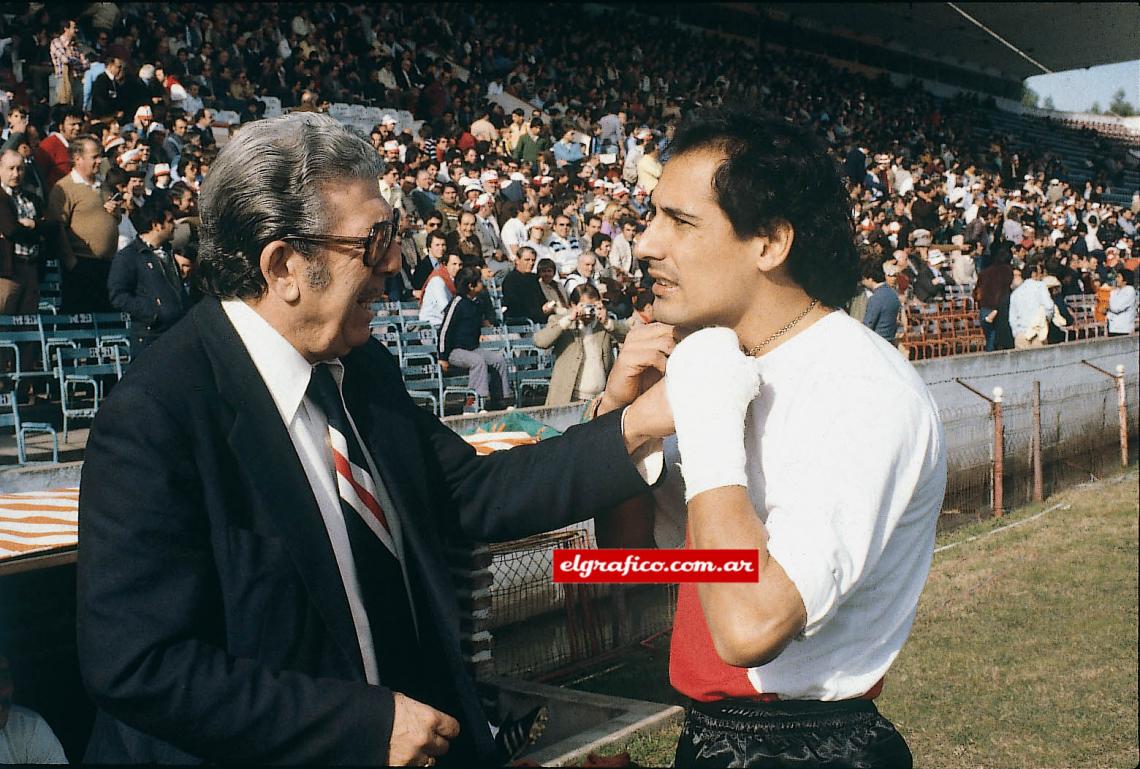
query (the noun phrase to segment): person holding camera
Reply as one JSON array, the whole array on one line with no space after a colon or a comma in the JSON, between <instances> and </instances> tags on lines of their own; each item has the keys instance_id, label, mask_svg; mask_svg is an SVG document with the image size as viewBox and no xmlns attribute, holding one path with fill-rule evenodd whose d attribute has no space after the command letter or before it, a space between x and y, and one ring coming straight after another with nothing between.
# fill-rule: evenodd
<instances>
[{"instance_id":1,"label":"person holding camera","mask_svg":"<svg viewBox=\"0 0 1140 769\"><path fill-rule=\"evenodd\" d=\"M600 294L592 284L584 283L570 291L570 312L551 319L546 327L535 333L534 342L537 347L554 350L555 362L546 402L546 406L563 405L580 400L588 401L602 392L614 360L614 348L625 336L627 325L610 316L602 302Z\"/></svg>"}]
</instances>

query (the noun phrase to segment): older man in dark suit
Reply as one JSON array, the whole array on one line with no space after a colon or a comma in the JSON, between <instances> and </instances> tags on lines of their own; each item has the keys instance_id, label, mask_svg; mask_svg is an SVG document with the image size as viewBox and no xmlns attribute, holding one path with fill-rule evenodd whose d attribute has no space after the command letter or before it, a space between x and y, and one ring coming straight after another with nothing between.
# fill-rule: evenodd
<instances>
[{"instance_id":1,"label":"older man in dark suit","mask_svg":"<svg viewBox=\"0 0 1140 769\"><path fill-rule=\"evenodd\" d=\"M99 412L91 433L81 487L78 633L81 670L99 711L86 758L98 762L175 762L472 765L497 761L493 739L460 655L458 612L442 551L441 538L454 532L485 540L509 539L579 521L646 488L646 480L629 455L671 428L662 398L638 400L625 411L567 431L561 438L484 457L410 399L395 359L369 335L370 307L401 258L390 209L378 194L379 157L367 143L316 112L249 123L222 151L203 187L200 268L209 296L133 365Z\"/></svg>"}]
</instances>

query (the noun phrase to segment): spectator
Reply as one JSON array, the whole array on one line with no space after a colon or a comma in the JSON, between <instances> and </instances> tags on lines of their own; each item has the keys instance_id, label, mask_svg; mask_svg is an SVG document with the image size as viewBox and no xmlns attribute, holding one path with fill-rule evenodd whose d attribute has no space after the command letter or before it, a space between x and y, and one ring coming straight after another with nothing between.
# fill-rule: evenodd
<instances>
[{"instance_id":1,"label":"spectator","mask_svg":"<svg viewBox=\"0 0 1140 769\"><path fill-rule=\"evenodd\" d=\"M861 284L872 293L867 301L863 323L894 347L898 329L898 317L901 306L897 291L887 284L883 264L876 259L868 261L864 266Z\"/></svg>"},{"instance_id":2,"label":"spectator","mask_svg":"<svg viewBox=\"0 0 1140 769\"><path fill-rule=\"evenodd\" d=\"M381 196L392 208L398 208L402 210L404 206L402 189L399 184L401 169L398 162L388 164L379 180L379 188Z\"/></svg>"},{"instance_id":3,"label":"spectator","mask_svg":"<svg viewBox=\"0 0 1140 769\"><path fill-rule=\"evenodd\" d=\"M598 291L597 277L595 275L598 259L594 252L590 251L581 254L577 260L576 269L569 274L564 281L563 288L567 295L572 295L574 290L581 285L588 284ZM605 238L606 236L599 234L594 238Z\"/></svg>"},{"instance_id":4,"label":"spectator","mask_svg":"<svg viewBox=\"0 0 1140 769\"><path fill-rule=\"evenodd\" d=\"M946 260L944 255L939 249L931 249L928 254L928 266L918 268L914 289L915 297L925 303L933 303L943 298L947 281L941 271L942 266Z\"/></svg>"},{"instance_id":5,"label":"spectator","mask_svg":"<svg viewBox=\"0 0 1140 769\"><path fill-rule=\"evenodd\" d=\"M1074 319L1062 297L1062 282L1053 275L1046 275L1042 282L1049 291L1054 303L1055 311L1049 320L1048 327L1047 344L1055 344L1066 341L1067 337L1065 329L1073 324Z\"/></svg>"},{"instance_id":6,"label":"spectator","mask_svg":"<svg viewBox=\"0 0 1140 769\"><path fill-rule=\"evenodd\" d=\"M570 218L564 214L560 214L554 217L554 226L553 231L547 241L547 245L550 251L550 256L558 266L561 273L568 273L574 269L582 252L577 238L572 234Z\"/></svg>"},{"instance_id":7,"label":"spectator","mask_svg":"<svg viewBox=\"0 0 1140 769\"><path fill-rule=\"evenodd\" d=\"M0 764L64 764L68 763L61 745L47 722L38 714L26 708L13 704L14 685L9 660L0 651Z\"/></svg>"},{"instance_id":8,"label":"spectator","mask_svg":"<svg viewBox=\"0 0 1140 769\"><path fill-rule=\"evenodd\" d=\"M111 262L117 249L120 203L102 192L95 172L101 156L100 144L91 136L82 136L71 142L69 148L73 169L52 188L49 199L47 219L58 228L57 251L60 255L63 268L63 308L68 313L107 312L112 310L107 290L107 281Z\"/></svg>"},{"instance_id":9,"label":"spectator","mask_svg":"<svg viewBox=\"0 0 1140 769\"><path fill-rule=\"evenodd\" d=\"M182 317L189 308L188 296L185 292L179 267L174 258L165 248L174 235L174 214L156 201L149 201L134 213L133 220L139 235L113 258L108 281L108 288L111 304L117 311L129 313L132 318L132 357L144 349Z\"/></svg>"},{"instance_id":10,"label":"spectator","mask_svg":"<svg viewBox=\"0 0 1140 769\"><path fill-rule=\"evenodd\" d=\"M521 136L515 146L512 155L516 159L523 163L528 163L535 166L541 153L546 152L551 146L548 138L542 135L544 125L541 119L535 118L530 123L528 132Z\"/></svg>"},{"instance_id":11,"label":"spectator","mask_svg":"<svg viewBox=\"0 0 1140 769\"><path fill-rule=\"evenodd\" d=\"M52 89L49 103L53 105L60 104L70 105L79 108L83 102L83 76L89 66L86 57L79 49L75 41L78 30L76 20L66 17L62 23L60 35L51 40L49 48L53 71Z\"/></svg>"},{"instance_id":12,"label":"spectator","mask_svg":"<svg viewBox=\"0 0 1140 769\"><path fill-rule=\"evenodd\" d=\"M71 171L72 163L70 145L79 136L84 120L84 112L75 108L70 108L63 112L60 124L60 130L53 132L41 142L35 154L35 160L47 188L53 187L59 179L63 178Z\"/></svg>"},{"instance_id":13,"label":"spectator","mask_svg":"<svg viewBox=\"0 0 1140 769\"><path fill-rule=\"evenodd\" d=\"M576 141L576 130L569 128L563 132L562 138L553 146L553 152L557 168L576 166L583 161L583 146Z\"/></svg>"},{"instance_id":14,"label":"spectator","mask_svg":"<svg viewBox=\"0 0 1140 769\"><path fill-rule=\"evenodd\" d=\"M1137 315L1137 290L1132 286L1133 275L1122 269L1114 272L1111 276L1114 287L1110 293L1107 310L1107 328L1109 336L1120 336L1134 333Z\"/></svg>"},{"instance_id":15,"label":"spectator","mask_svg":"<svg viewBox=\"0 0 1140 769\"><path fill-rule=\"evenodd\" d=\"M627 217L620 220L620 230L612 239L612 244L609 256L609 268L603 272L606 277L618 275L634 276L637 271L637 265L633 252L633 243L637 229L637 219Z\"/></svg>"},{"instance_id":16,"label":"spectator","mask_svg":"<svg viewBox=\"0 0 1140 769\"><path fill-rule=\"evenodd\" d=\"M91 101L91 114L96 118L117 118L122 116L123 108L118 93L124 66L122 59L113 56L107 59L104 71L95 78L92 88Z\"/></svg>"},{"instance_id":17,"label":"spectator","mask_svg":"<svg viewBox=\"0 0 1140 769\"><path fill-rule=\"evenodd\" d=\"M485 192L478 195L476 199L476 235L480 242L484 259L489 263L506 264L506 270L509 271L511 263L507 249L501 237L499 224L494 211L494 197L491 193Z\"/></svg>"},{"instance_id":18,"label":"spectator","mask_svg":"<svg viewBox=\"0 0 1140 769\"><path fill-rule=\"evenodd\" d=\"M420 321L428 322L432 327L438 329L443 320L444 312L451 301L456 295L455 277L463 266L461 256L453 253L448 255L444 264L432 272L424 287L423 294L423 299L418 317Z\"/></svg>"},{"instance_id":19,"label":"spectator","mask_svg":"<svg viewBox=\"0 0 1140 769\"><path fill-rule=\"evenodd\" d=\"M461 211L458 218L458 225L455 230L447 234L448 252L460 254L465 266L481 267L485 264L482 253L482 245L476 234L476 215L470 211Z\"/></svg>"},{"instance_id":20,"label":"spectator","mask_svg":"<svg viewBox=\"0 0 1140 769\"><path fill-rule=\"evenodd\" d=\"M413 204L420 218L426 220L431 211L435 209L439 199L437 195L431 191L432 178L427 170L419 170L416 175L416 186L410 196Z\"/></svg>"},{"instance_id":21,"label":"spectator","mask_svg":"<svg viewBox=\"0 0 1140 769\"><path fill-rule=\"evenodd\" d=\"M505 308L505 317L509 319L526 319L539 324L544 324L549 316L555 313L558 307L558 301L547 299L542 290L535 268L537 257L534 249L524 245L514 263L514 269L505 276L502 281L503 296L502 300Z\"/></svg>"},{"instance_id":22,"label":"spectator","mask_svg":"<svg viewBox=\"0 0 1140 769\"><path fill-rule=\"evenodd\" d=\"M614 359L614 347L625 337L626 327L609 316L596 288L584 283L570 293L570 312L551 318L546 327L535 333L534 342L537 347L554 350L555 362L546 402L547 406L563 405L572 402L591 400L603 391Z\"/></svg>"},{"instance_id":23,"label":"spectator","mask_svg":"<svg viewBox=\"0 0 1140 769\"><path fill-rule=\"evenodd\" d=\"M1053 317L1055 306L1048 289L1043 282L1045 275L1044 263L1040 260L1034 260L1026 264L1023 274L1030 273L1011 294L1009 315L1011 331L1013 335L1015 349L1025 349L1044 346L1047 342L1049 320Z\"/></svg>"},{"instance_id":24,"label":"spectator","mask_svg":"<svg viewBox=\"0 0 1140 769\"><path fill-rule=\"evenodd\" d=\"M454 231L458 228L460 214L458 185L452 182L448 182L443 185L439 199L434 208L444 215L443 228L445 235Z\"/></svg>"},{"instance_id":25,"label":"spectator","mask_svg":"<svg viewBox=\"0 0 1140 769\"><path fill-rule=\"evenodd\" d=\"M660 149L656 142L650 139L646 144L644 152L637 165L637 178L636 182L637 188L643 190L646 195L652 194L662 173L662 165L660 159Z\"/></svg>"},{"instance_id":26,"label":"spectator","mask_svg":"<svg viewBox=\"0 0 1140 769\"><path fill-rule=\"evenodd\" d=\"M1012 337L1009 331L1009 302L1013 278L1010 251L1007 245L998 249L993 263L981 271L973 294L978 307L980 321L986 341L985 348L987 352L1012 347Z\"/></svg>"},{"instance_id":27,"label":"spectator","mask_svg":"<svg viewBox=\"0 0 1140 769\"><path fill-rule=\"evenodd\" d=\"M21 190L24 168L23 158L15 150L7 149L0 152L0 315L22 314L34 314L38 312L40 289L38 272L41 240L44 227L43 215L33 199Z\"/></svg>"},{"instance_id":28,"label":"spectator","mask_svg":"<svg viewBox=\"0 0 1140 769\"><path fill-rule=\"evenodd\" d=\"M562 314L569 310L569 301L561 285L556 265L551 258L541 258L536 260L536 268L539 280L539 285L547 301L555 303L554 314Z\"/></svg>"},{"instance_id":29,"label":"spectator","mask_svg":"<svg viewBox=\"0 0 1140 769\"><path fill-rule=\"evenodd\" d=\"M422 298L424 287L431 276L446 263L447 243L447 238L440 229L443 216L437 213L429 221L424 244L425 258L420 260L413 271L411 278L411 284L417 299Z\"/></svg>"},{"instance_id":30,"label":"spectator","mask_svg":"<svg viewBox=\"0 0 1140 769\"><path fill-rule=\"evenodd\" d=\"M483 312L475 300L484 289L479 270L466 266L455 275L456 296L447 304L439 331L439 349L441 362L468 370L468 387L473 390L484 400L489 400L491 409L503 408L510 399L507 359L503 352L479 347ZM490 369L494 370L495 376L490 375Z\"/></svg>"}]
</instances>

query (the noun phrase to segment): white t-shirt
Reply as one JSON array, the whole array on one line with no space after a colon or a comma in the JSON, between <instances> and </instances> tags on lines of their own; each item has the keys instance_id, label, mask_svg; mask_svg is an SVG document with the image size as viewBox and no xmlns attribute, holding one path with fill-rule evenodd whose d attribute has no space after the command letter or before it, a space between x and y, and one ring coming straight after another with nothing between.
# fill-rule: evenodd
<instances>
[{"instance_id":1,"label":"white t-shirt","mask_svg":"<svg viewBox=\"0 0 1140 769\"><path fill-rule=\"evenodd\" d=\"M769 552L797 587L807 612L806 630L770 663L746 671L755 692L779 695L781 699L840 700L859 696L871 690L887 671L908 636L932 558L936 523L946 488L946 455L942 428L932 396L910 363L891 345L845 313L835 311L757 361L763 382L761 393L749 408L746 438L750 497L769 533ZM654 534L660 547L680 547L684 544L686 511L675 436L665 442L665 460L672 470L654 493L658 508ZM678 624L674 626L673 671L680 664L698 672L687 679L709 681L708 691L684 691L696 699L717 699L717 665L725 667L725 677L737 678L719 658L693 659L695 645L677 641L689 633Z\"/></svg>"},{"instance_id":2,"label":"white t-shirt","mask_svg":"<svg viewBox=\"0 0 1140 769\"><path fill-rule=\"evenodd\" d=\"M12 706L8 721L4 728L0 729L0 764L6 765L17 764L68 764L62 747L51 728L43 718L35 712L20 706Z\"/></svg>"}]
</instances>

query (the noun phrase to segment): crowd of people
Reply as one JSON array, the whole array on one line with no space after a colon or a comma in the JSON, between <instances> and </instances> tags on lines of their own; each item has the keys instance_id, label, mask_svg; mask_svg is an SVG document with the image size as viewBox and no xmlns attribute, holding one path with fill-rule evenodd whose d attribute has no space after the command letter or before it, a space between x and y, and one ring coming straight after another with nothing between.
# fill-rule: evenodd
<instances>
[{"instance_id":1,"label":"crowd of people","mask_svg":"<svg viewBox=\"0 0 1140 769\"><path fill-rule=\"evenodd\" d=\"M551 5L541 14L514 14L509 8L388 4L171 5L96 3L74 18L37 4L2 20L10 43L0 59L0 85L8 94L0 174L0 314L35 313L46 259L61 263L63 312L124 311L133 315L135 343L143 347L179 319L196 299L197 195L221 143L242 126L265 115L267 96L287 110L326 111L337 101L390 108L369 136L386 165L378 189L398 212L404 269L387 283L387 300L421 302L420 318L441 331L454 303L470 299L482 327L518 317L545 327L544 346L587 351L587 357L550 396L552 403L596 394L605 368L602 352L632 324L651 318L651 280L636 252L676 124L689 108L744 99L822 136L848 180L855 241L865 255L864 290L850 311L893 341L908 301L934 302L956 284L973 293L989 349L1044 344L1068 313L1063 296L1093 293L1109 333L1131 332L1134 324L1139 190L1124 207L1107 201L1140 161L1137 150L1097 137L1090 169L1072 169L1049 147L1029 147L991 127L991 106L968 94L947 100L847 71L809 55L725 46L715 35L651 22L629 10L612 10L614 23L596 23L575 6ZM470 323L460 323L465 341L440 339L442 362L481 369L484 356L472 353ZM481 277L464 297L456 277L466 268ZM482 396L495 378L480 370L473 375ZM218 127L220 111L237 113L240 125ZM412 112L414 125L400 125L399 110ZM1075 170L1088 170L1092 178L1074 183ZM501 313L493 305L493 291L502 291Z\"/></svg>"}]
</instances>

